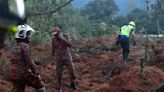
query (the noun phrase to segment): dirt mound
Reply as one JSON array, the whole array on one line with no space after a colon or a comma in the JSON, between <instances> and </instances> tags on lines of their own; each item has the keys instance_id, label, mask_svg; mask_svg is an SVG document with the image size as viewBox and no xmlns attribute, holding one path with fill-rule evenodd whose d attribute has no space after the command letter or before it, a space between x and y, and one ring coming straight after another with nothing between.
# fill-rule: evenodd
<instances>
[{"instance_id":1,"label":"dirt mound","mask_svg":"<svg viewBox=\"0 0 164 92\"><path fill-rule=\"evenodd\" d=\"M164 66L163 68L164 64L164 47L163 49L164 45L163 41L164 42L163 40L162 40L158 40L156 41L152 44L151 45L152 53L150 55L150 65L154 65L164 70Z\"/></svg>"},{"instance_id":2,"label":"dirt mound","mask_svg":"<svg viewBox=\"0 0 164 92\"><path fill-rule=\"evenodd\" d=\"M150 92L152 89L153 88L160 84L160 83L164 82L164 72L163 72L158 68L150 67L146 67L145 72L147 79L145 80L140 79L139 75L138 77L139 67L137 66L134 66L130 67L124 70L118 75L112 78L107 78L106 82L107 81L109 82L105 83L94 91L95 92Z\"/></svg>"},{"instance_id":3,"label":"dirt mound","mask_svg":"<svg viewBox=\"0 0 164 92\"><path fill-rule=\"evenodd\" d=\"M11 87L12 87L11 83L7 82L8 81L2 80L0 77L0 92L11 92Z\"/></svg>"},{"instance_id":4,"label":"dirt mound","mask_svg":"<svg viewBox=\"0 0 164 92\"><path fill-rule=\"evenodd\" d=\"M91 55L96 54L98 54L103 53L110 50L111 43L113 42L112 39L106 36L103 36L98 38L94 37L96 38L85 39L82 43L78 44L74 43L77 44L75 46L77 50L76 52L78 53L85 54L93 54Z\"/></svg>"},{"instance_id":5,"label":"dirt mound","mask_svg":"<svg viewBox=\"0 0 164 92\"><path fill-rule=\"evenodd\" d=\"M83 69L81 73L77 78L77 81L79 85L79 89L73 92L149 92L158 85L163 82L164 82L164 73L158 68L150 67L146 67L145 72L147 79L145 80L140 79L138 75L139 67L137 66L129 66L129 67L121 71L121 73L116 76L112 77L107 76L103 76L100 71L87 70ZM46 86L47 92L54 92L55 88L55 78L54 71L53 67L48 67L41 70L43 71L41 74L46 84ZM11 83L8 82L3 80L0 80L0 92L11 92ZM64 75L63 80L64 80L63 85L64 89L63 87L64 92L72 92L71 90L66 87L66 85L68 82L68 76L66 75ZM28 91L26 92L33 92L33 89L32 89L28 87L26 90ZM94 72L90 74L89 72Z\"/></svg>"},{"instance_id":6,"label":"dirt mound","mask_svg":"<svg viewBox=\"0 0 164 92\"><path fill-rule=\"evenodd\" d=\"M11 92L12 84L12 83L6 80L9 79L5 77L9 77L5 75L7 74L4 72L7 72L1 69L0 70L0 92Z\"/></svg>"}]
</instances>

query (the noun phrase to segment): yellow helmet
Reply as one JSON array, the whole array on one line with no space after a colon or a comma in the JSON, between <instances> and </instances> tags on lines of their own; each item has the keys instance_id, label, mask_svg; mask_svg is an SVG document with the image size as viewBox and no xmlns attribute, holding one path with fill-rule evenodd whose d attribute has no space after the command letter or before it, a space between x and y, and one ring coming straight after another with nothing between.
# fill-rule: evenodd
<instances>
[{"instance_id":1,"label":"yellow helmet","mask_svg":"<svg viewBox=\"0 0 164 92\"><path fill-rule=\"evenodd\" d=\"M130 21L129 24L130 25L134 27L136 26L135 22L134 21Z\"/></svg>"}]
</instances>

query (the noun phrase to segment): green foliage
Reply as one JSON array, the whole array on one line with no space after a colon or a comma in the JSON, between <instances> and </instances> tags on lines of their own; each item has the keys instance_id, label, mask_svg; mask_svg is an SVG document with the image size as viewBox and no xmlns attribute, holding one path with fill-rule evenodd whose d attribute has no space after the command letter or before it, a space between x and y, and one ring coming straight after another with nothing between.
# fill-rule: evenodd
<instances>
[{"instance_id":1,"label":"green foliage","mask_svg":"<svg viewBox=\"0 0 164 92\"><path fill-rule=\"evenodd\" d=\"M95 31L96 35L93 36L109 35L111 35L109 36L114 35L118 30L119 32L119 27L114 25L110 25L104 22L100 22L102 23L98 23L95 25L96 29L96 33Z\"/></svg>"},{"instance_id":2,"label":"green foliage","mask_svg":"<svg viewBox=\"0 0 164 92\"><path fill-rule=\"evenodd\" d=\"M132 20L136 22L136 31L138 31L142 29L143 27L146 28L148 23L149 23L149 16L144 10L138 9L136 9L132 11L127 15L127 17L129 21Z\"/></svg>"},{"instance_id":3,"label":"green foliage","mask_svg":"<svg viewBox=\"0 0 164 92\"><path fill-rule=\"evenodd\" d=\"M159 23L161 31L164 33L164 16L162 16L158 19L160 20Z\"/></svg>"},{"instance_id":4,"label":"green foliage","mask_svg":"<svg viewBox=\"0 0 164 92\"><path fill-rule=\"evenodd\" d=\"M76 12L71 5L68 5L68 6L60 11L57 12L52 14L47 15L35 16L29 17L29 19L28 24L33 26L32 27L37 31L39 31L40 32L36 34L34 38L34 43L45 42L49 40L50 40L51 30L53 27L58 25L58 24L62 25L64 32L70 33L72 35L76 38L76 37L77 32L73 29L81 29L79 28L73 28L77 25L72 25L74 24L78 24L78 20L74 18L80 18L81 22L83 19L84 21L87 20L78 14L75 14ZM31 14L41 12L46 12L50 11L55 8L56 8L60 5L67 1L68 0L47 0L49 1L42 0L38 0L32 1L34 0L28 0L30 1L26 1L26 4L27 14ZM36 38L38 39L35 39Z\"/></svg>"},{"instance_id":5,"label":"green foliage","mask_svg":"<svg viewBox=\"0 0 164 92\"><path fill-rule=\"evenodd\" d=\"M159 12L163 12L163 13L158 14L159 20L159 26L161 30L160 30L163 34L164 32L164 4L164 0L156 0L160 2L158 3L157 4L157 5L159 9L158 10Z\"/></svg>"},{"instance_id":6,"label":"green foliage","mask_svg":"<svg viewBox=\"0 0 164 92\"><path fill-rule=\"evenodd\" d=\"M45 36L49 35L50 37L52 27L56 24L55 17L56 17L56 13L52 14L37 16L28 16L28 24L37 31L39 32L35 35L34 36L34 43L37 42L35 43L40 43L45 42L51 38ZM24 3L26 4L26 9L27 13L26 11L27 15L28 15L40 12L45 12L53 10L53 9L58 7L59 5L57 1L58 0L28 0Z\"/></svg>"},{"instance_id":7,"label":"green foliage","mask_svg":"<svg viewBox=\"0 0 164 92\"><path fill-rule=\"evenodd\" d=\"M36 33L31 39L31 43L32 45L36 45L44 43L46 38L41 34L40 33Z\"/></svg>"},{"instance_id":8,"label":"green foliage","mask_svg":"<svg viewBox=\"0 0 164 92\"><path fill-rule=\"evenodd\" d=\"M100 36L105 34L112 35L117 31L119 31L120 27L126 24L131 20L135 21L137 26L136 31L139 32L143 31L143 29L153 34L157 34L157 24L155 23L157 18L155 14L154 14L152 10L150 14L146 13L146 11L139 9L135 9L132 11L126 16L117 15L118 8L114 1L115 0L91 0L85 7L81 9L76 9L70 4L58 11L52 14L43 15L35 16L29 16L28 19L28 24L32 27L37 31L39 31L34 36L32 40L33 41L32 43L36 45L42 43L49 42L49 41L51 37L51 31L53 27L58 25L58 24L62 25L62 30L66 33L67 33L74 39L81 39L93 36ZM27 15L36 13L41 12L47 12L55 9L61 5L68 1L68 0L25 0ZM163 20L164 22L163 17L161 14L159 17L159 25L162 31L163 29L164 31ZM101 24L105 22L105 26Z\"/></svg>"},{"instance_id":9,"label":"green foliage","mask_svg":"<svg viewBox=\"0 0 164 92\"><path fill-rule=\"evenodd\" d=\"M156 24L157 20L157 19L154 13L152 12L148 13L145 11L140 9L136 9L132 11L128 14L128 16L127 17L129 21L132 20L134 20L136 23L136 30L139 34L142 30L143 32L143 28L147 33L148 31L148 34L157 34L158 33L157 28L157 22Z\"/></svg>"},{"instance_id":10,"label":"green foliage","mask_svg":"<svg viewBox=\"0 0 164 92\"><path fill-rule=\"evenodd\" d=\"M114 20L113 25L118 25L116 26L122 27L123 25L127 25L127 24L129 21L127 17L126 16L122 16L121 15L117 16Z\"/></svg>"},{"instance_id":11,"label":"green foliage","mask_svg":"<svg viewBox=\"0 0 164 92\"><path fill-rule=\"evenodd\" d=\"M93 31L95 30L93 24L95 23L93 23L90 21L89 21L87 16L82 16L80 12L81 11L74 9L71 5L69 6L68 6L62 9L59 13L60 17L58 18L57 19L58 23L61 24L64 32L69 34L73 39L82 39L80 38L91 36Z\"/></svg>"},{"instance_id":12,"label":"green foliage","mask_svg":"<svg viewBox=\"0 0 164 92\"><path fill-rule=\"evenodd\" d=\"M91 0L84 8L80 9L76 9L70 4L58 11L51 14L48 14L36 16L28 16L28 24L37 31L37 32L32 39L32 44L36 45L42 43L48 42L51 38L51 31L53 27L58 25L58 24L62 25L62 30L66 33L67 33L74 39L81 39L93 36L100 36L105 34L109 35L113 35L115 32L119 30L121 26L128 24L129 20L134 20L136 23L136 31L139 33L145 30L152 34L157 34L157 26L158 28L157 21L157 17L159 21L159 27L162 34L164 31L164 15L160 14L156 14L156 11L159 11L164 10L164 4L163 0L156 0L160 2L154 5L155 8L151 7L149 13L148 12L141 9L134 9L133 11L129 12L127 16L125 16L117 15L118 8L114 1L115 0ZM29 15L41 12L48 12L53 10L57 8L68 1L69 0L25 0L25 2L26 14ZM10 33L7 40L9 44L14 42L14 36L10 36ZM105 23L105 26L102 26L101 23Z\"/></svg>"},{"instance_id":13,"label":"green foliage","mask_svg":"<svg viewBox=\"0 0 164 92\"><path fill-rule=\"evenodd\" d=\"M118 10L118 8L114 1L115 0L95 0L91 1L87 4L83 10L83 14L86 15L86 14L89 15L89 19L94 21L99 22L103 21L107 23L111 23L109 22L112 21L113 15L115 15Z\"/></svg>"},{"instance_id":14,"label":"green foliage","mask_svg":"<svg viewBox=\"0 0 164 92\"><path fill-rule=\"evenodd\" d=\"M67 5L67 6L63 8L59 11L52 14L37 16L32 16L28 18L28 24L33 27L36 31L38 31L34 38L33 39L33 44L38 44L49 41L50 40L51 32L51 31L54 26L58 26L58 24L62 25L62 30L66 33L67 33L74 39L80 39L84 37L88 37L93 35L92 34L95 30L93 23L90 21L89 21L87 16L83 16L80 12L79 10L74 9L72 5ZM55 8L56 8L67 1L68 0L45 0L30 0L26 1L26 3L27 15L39 12L46 12L54 9Z\"/></svg>"}]
</instances>

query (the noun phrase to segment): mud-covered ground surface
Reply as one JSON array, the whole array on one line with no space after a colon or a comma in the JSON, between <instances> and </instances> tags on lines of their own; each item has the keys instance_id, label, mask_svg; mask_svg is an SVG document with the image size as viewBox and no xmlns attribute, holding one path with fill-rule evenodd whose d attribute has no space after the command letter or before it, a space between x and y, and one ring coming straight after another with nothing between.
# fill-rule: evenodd
<instances>
[{"instance_id":1,"label":"mud-covered ground surface","mask_svg":"<svg viewBox=\"0 0 164 92\"><path fill-rule=\"evenodd\" d=\"M110 50L112 43L113 45L113 40L110 39L106 37L103 37L99 38L93 38L89 40L86 40L82 42L75 42L74 45L73 56L77 79L76 80L79 89L75 90L68 89L66 85L69 84L68 72L65 70L63 73L63 92L150 92L160 84L164 82L164 71L163 73L164 65L164 50L160 46L162 46L163 45L155 44L154 43L155 47L159 46L159 47L160 48L154 48L152 47L155 51L157 50L157 52L152 52L150 58L150 64L146 66L144 70L146 79L141 79L138 74L139 74L140 70L140 63L142 59L143 61L144 52L144 48L141 44L137 44L137 46L136 47L132 47L131 50L128 63L124 64L122 61L122 52L121 50L113 51ZM46 92L55 92L55 66L52 60L51 59L51 46L49 45L40 45L42 46L33 47L33 55L35 59L36 57L36 61L40 62L39 64L41 68L40 73L46 85ZM11 92L12 85L11 82L7 81L7 73L6 75L7 70L5 69L0 68L0 92ZM26 87L26 92L34 92L32 88L30 87ZM2 54L1 57L6 56L6 54Z\"/></svg>"}]
</instances>

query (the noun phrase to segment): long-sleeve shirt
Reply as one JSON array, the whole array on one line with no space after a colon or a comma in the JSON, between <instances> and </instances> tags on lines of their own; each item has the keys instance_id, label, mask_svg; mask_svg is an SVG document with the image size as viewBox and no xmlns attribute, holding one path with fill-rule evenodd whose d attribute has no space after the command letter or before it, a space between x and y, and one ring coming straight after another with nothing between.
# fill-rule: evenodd
<instances>
[{"instance_id":1,"label":"long-sleeve shirt","mask_svg":"<svg viewBox=\"0 0 164 92\"><path fill-rule=\"evenodd\" d=\"M66 60L64 59L68 60L72 60L71 51L71 46L72 46L68 38L66 37L60 38L56 36L53 38L52 39L52 55L55 59L60 60L64 60L62 59Z\"/></svg>"},{"instance_id":2,"label":"long-sleeve shirt","mask_svg":"<svg viewBox=\"0 0 164 92\"><path fill-rule=\"evenodd\" d=\"M32 60L30 49L28 44L21 42L19 43L18 43L14 46L12 47L11 52L10 60L11 64L11 77L14 79L18 79L26 77L30 72L31 70L31 73L37 73L37 70L35 64Z\"/></svg>"}]
</instances>

